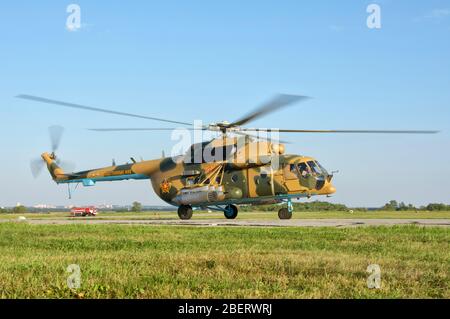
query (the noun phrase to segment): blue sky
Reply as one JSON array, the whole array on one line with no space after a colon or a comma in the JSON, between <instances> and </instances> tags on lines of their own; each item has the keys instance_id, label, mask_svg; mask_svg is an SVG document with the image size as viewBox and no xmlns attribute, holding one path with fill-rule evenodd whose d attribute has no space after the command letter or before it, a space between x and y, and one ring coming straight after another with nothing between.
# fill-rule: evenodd
<instances>
[{"instance_id":1,"label":"blue sky","mask_svg":"<svg viewBox=\"0 0 450 319\"><path fill-rule=\"evenodd\" d=\"M112 158L125 163L130 156L149 158L159 157L163 148L167 153L174 144L168 133L98 133L86 131L87 127L161 127L165 125L155 122L58 108L15 99L15 95L22 93L183 121L201 119L206 122L236 119L276 93L305 94L314 99L257 121L251 126L309 129L437 129L443 131L438 135L415 136L319 135L291 135L282 137L293 142L287 152L315 156L328 170L340 170L334 181L339 192L330 200L350 205L379 206L391 198L420 205L430 202L450 202L450 191L447 183L450 178L450 1L356 1L169 1L132 1L127 3L111 1L12 1L3 4L0 13L0 66L1 166L0 205L52 203L57 204L125 204L137 200L146 204L161 204L147 181L100 184L93 188L79 188L73 199L68 200L65 186L56 186L46 173L34 181L29 170L30 159L49 149L47 127L54 124L66 126L66 132L59 156L76 162L79 170L109 165ZM66 29L66 7L71 3L80 4L82 28L74 33ZM371 2L381 5L382 29L368 30L366 8Z\"/></svg>"}]
</instances>

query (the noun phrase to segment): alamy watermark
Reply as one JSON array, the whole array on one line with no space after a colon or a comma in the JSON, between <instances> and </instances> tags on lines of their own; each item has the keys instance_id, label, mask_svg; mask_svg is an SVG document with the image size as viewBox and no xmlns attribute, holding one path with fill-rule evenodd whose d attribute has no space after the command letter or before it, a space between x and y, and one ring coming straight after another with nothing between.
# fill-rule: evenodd
<instances>
[{"instance_id":1,"label":"alamy watermark","mask_svg":"<svg viewBox=\"0 0 450 319\"><path fill-rule=\"evenodd\" d=\"M67 30L72 31L76 31L80 29L81 27L81 9L79 5L77 4L71 4L67 6L66 11L69 15L67 18L66 22L66 26Z\"/></svg>"},{"instance_id":2,"label":"alamy watermark","mask_svg":"<svg viewBox=\"0 0 450 319\"><path fill-rule=\"evenodd\" d=\"M380 5L376 4L372 4L368 5L366 10L369 15L367 18L366 23L368 28L371 29L381 29L382 26L381 21L381 9Z\"/></svg>"},{"instance_id":3,"label":"alamy watermark","mask_svg":"<svg viewBox=\"0 0 450 319\"><path fill-rule=\"evenodd\" d=\"M381 289L381 269L379 265L377 264L372 264L368 266L366 271L370 274L368 278L367 279L367 287L370 289Z\"/></svg>"},{"instance_id":4,"label":"alamy watermark","mask_svg":"<svg viewBox=\"0 0 450 319\"><path fill-rule=\"evenodd\" d=\"M67 283L68 288L73 289L79 289L81 286L81 270L79 265L75 264L72 264L67 267L66 271L72 274L68 276L66 281Z\"/></svg>"}]
</instances>

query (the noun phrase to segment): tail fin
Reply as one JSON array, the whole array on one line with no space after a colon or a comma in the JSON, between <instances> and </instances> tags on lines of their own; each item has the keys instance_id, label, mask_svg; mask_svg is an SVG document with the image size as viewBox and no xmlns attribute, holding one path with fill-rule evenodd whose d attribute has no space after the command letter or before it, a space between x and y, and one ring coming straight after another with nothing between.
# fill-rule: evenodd
<instances>
[{"instance_id":1,"label":"tail fin","mask_svg":"<svg viewBox=\"0 0 450 319\"><path fill-rule=\"evenodd\" d=\"M54 154L43 153L41 156L42 158L46 163L49 171L54 180L57 179L64 177L65 175L64 171L57 164L55 160L56 159Z\"/></svg>"}]
</instances>

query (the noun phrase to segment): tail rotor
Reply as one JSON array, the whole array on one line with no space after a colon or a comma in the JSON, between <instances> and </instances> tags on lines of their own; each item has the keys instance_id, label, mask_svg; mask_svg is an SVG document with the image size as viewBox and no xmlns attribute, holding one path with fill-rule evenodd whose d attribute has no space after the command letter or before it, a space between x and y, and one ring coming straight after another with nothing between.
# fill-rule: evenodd
<instances>
[{"instance_id":1,"label":"tail rotor","mask_svg":"<svg viewBox=\"0 0 450 319\"><path fill-rule=\"evenodd\" d=\"M50 158L55 161L56 165L60 167L66 171L72 171L76 166L71 162L61 160L56 156L56 152L59 148L64 131L63 127L57 125L49 127L49 135L51 146L52 154L51 152ZM46 163L41 157L30 160L30 166L33 177L36 178L41 174L42 170L46 165Z\"/></svg>"}]
</instances>

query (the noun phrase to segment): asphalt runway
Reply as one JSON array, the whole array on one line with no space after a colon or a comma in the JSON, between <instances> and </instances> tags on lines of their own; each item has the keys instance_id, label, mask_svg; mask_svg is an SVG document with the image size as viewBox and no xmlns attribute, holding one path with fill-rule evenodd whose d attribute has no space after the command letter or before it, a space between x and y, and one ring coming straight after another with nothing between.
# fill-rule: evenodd
<instances>
[{"instance_id":1,"label":"asphalt runway","mask_svg":"<svg viewBox=\"0 0 450 319\"><path fill-rule=\"evenodd\" d=\"M376 226L411 225L427 226L450 227L450 219L302 219L280 220L253 220L199 219L186 220L170 219L144 219L140 220L132 219L97 219L93 218L87 219L80 219L75 218L71 219L28 219L20 221L32 224L53 224L57 225L76 224L87 224L91 225L112 224L135 225L163 225L186 226L200 226L204 227L225 226L256 227L349 227Z\"/></svg>"}]
</instances>

